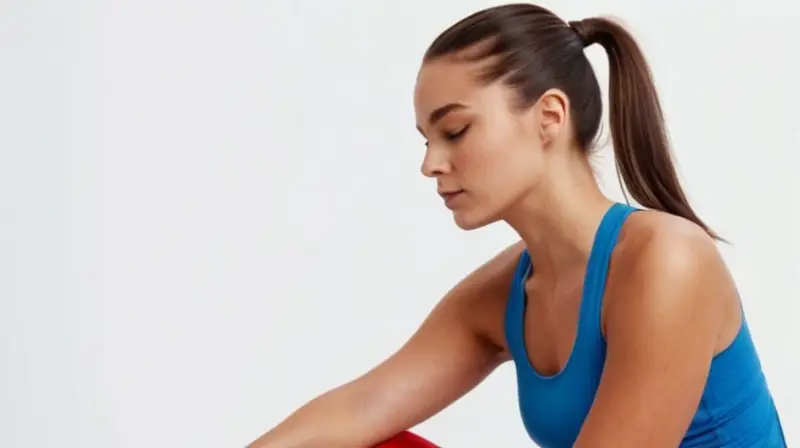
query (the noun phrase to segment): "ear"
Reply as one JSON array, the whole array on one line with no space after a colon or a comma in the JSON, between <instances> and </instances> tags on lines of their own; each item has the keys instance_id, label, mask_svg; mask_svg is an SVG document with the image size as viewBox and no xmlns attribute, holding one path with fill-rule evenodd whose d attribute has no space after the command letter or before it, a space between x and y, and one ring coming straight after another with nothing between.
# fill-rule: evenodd
<instances>
[{"instance_id":1,"label":"ear","mask_svg":"<svg viewBox=\"0 0 800 448\"><path fill-rule=\"evenodd\" d=\"M538 129L539 135L545 147L549 146L557 140L565 126L570 105L567 97L565 93L558 89L550 89L543 94L539 99L535 107L538 117Z\"/></svg>"}]
</instances>

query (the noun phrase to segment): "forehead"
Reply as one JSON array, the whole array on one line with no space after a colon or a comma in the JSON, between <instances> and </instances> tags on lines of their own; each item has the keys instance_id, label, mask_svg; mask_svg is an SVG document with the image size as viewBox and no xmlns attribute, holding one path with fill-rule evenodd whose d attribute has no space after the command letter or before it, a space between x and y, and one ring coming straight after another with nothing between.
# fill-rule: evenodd
<instances>
[{"instance_id":1,"label":"forehead","mask_svg":"<svg viewBox=\"0 0 800 448\"><path fill-rule=\"evenodd\" d=\"M423 64L418 74L414 95L414 103L417 114L426 114L435 109L444 105L455 102L467 102L477 96L481 88L478 79L480 64L461 60L444 58L431 61Z\"/></svg>"},{"instance_id":2,"label":"forehead","mask_svg":"<svg viewBox=\"0 0 800 448\"><path fill-rule=\"evenodd\" d=\"M458 103L465 106L467 110L480 110L484 113L497 113L507 110L515 96L513 91L506 86L500 79L487 83L482 81L481 76L490 68L494 62L490 57L476 62L462 57L445 57L423 63L418 74L414 97L415 112L418 126L426 127L431 112L453 103Z\"/></svg>"}]
</instances>

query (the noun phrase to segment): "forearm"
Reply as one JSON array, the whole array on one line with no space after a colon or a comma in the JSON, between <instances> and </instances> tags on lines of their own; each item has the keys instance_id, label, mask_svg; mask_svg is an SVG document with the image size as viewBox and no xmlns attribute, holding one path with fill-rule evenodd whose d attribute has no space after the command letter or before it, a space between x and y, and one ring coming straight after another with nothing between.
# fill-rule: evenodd
<instances>
[{"instance_id":1,"label":"forearm","mask_svg":"<svg viewBox=\"0 0 800 448\"><path fill-rule=\"evenodd\" d=\"M247 448L352 448L359 445L366 434L364 424L359 417L359 407L354 397L345 389L340 389L333 390L314 399L297 410L277 426L250 444Z\"/></svg>"}]
</instances>

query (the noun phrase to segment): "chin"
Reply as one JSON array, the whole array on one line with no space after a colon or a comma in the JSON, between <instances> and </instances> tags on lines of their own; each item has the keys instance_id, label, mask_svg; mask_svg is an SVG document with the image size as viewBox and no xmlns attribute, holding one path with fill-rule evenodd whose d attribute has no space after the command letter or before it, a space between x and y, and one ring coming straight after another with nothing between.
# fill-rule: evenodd
<instances>
[{"instance_id":1,"label":"chin","mask_svg":"<svg viewBox=\"0 0 800 448\"><path fill-rule=\"evenodd\" d=\"M454 221L459 228L466 231L475 230L486 226L496 221L489 216L475 213L471 213L464 211L454 211L453 213Z\"/></svg>"}]
</instances>

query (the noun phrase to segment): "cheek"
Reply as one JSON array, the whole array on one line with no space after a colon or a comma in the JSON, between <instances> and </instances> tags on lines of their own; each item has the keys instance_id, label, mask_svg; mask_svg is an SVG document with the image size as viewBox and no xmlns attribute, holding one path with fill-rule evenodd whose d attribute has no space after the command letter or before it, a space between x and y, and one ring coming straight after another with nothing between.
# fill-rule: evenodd
<instances>
[{"instance_id":1,"label":"cheek","mask_svg":"<svg viewBox=\"0 0 800 448\"><path fill-rule=\"evenodd\" d=\"M534 141L523 133L518 128L507 121L499 121L486 126L478 132L460 148L455 153L454 163L461 166L465 181L470 183L464 187L474 189L475 194L480 196L480 203L488 205L493 204L502 206L535 182L536 175L542 164Z\"/></svg>"},{"instance_id":2,"label":"cheek","mask_svg":"<svg viewBox=\"0 0 800 448\"><path fill-rule=\"evenodd\" d=\"M514 156L512 149L513 139L509 139L509 131L500 126L491 127L486 125L485 129L475 132L462 148L459 154L465 164L468 164L470 173L478 174L482 177L502 175L502 170L511 162L510 158Z\"/></svg>"},{"instance_id":3,"label":"cheek","mask_svg":"<svg viewBox=\"0 0 800 448\"><path fill-rule=\"evenodd\" d=\"M468 168L465 174L465 188L470 189L476 200L476 204L482 209L492 209L505 207L507 203L518 197L520 192L529 186L531 179L528 167L530 161L521 159L518 154L509 148L503 150L485 151L471 155L468 162Z\"/></svg>"},{"instance_id":4,"label":"cheek","mask_svg":"<svg viewBox=\"0 0 800 448\"><path fill-rule=\"evenodd\" d=\"M527 157L519 157L519 155L514 153L510 153L496 161L492 170L489 174L492 178L493 190L497 193L498 199L504 200L508 197L517 196L520 191L524 190L530 186L535 176L535 170L531 165L531 160Z\"/></svg>"}]
</instances>

